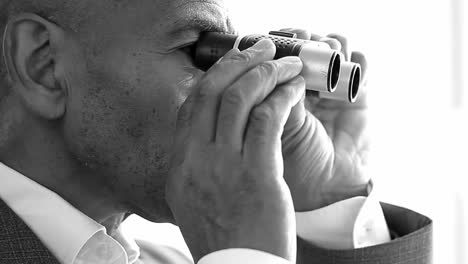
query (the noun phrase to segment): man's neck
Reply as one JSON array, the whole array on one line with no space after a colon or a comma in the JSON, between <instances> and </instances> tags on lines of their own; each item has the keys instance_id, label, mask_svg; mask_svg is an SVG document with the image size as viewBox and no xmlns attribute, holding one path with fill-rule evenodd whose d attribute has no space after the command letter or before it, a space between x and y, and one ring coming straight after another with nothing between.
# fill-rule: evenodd
<instances>
[{"instance_id":1,"label":"man's neck","mask_svg":"<svg viewBox=\"0 0 468 264\"><path fill-rule=\"evenodd\" d=\"M76 208L100 224L116 216L124 213L125 209L119 205L113 193L107 186L99 175L94 175L84 168L70 156L55 135L33 131L35 136L25 137L21 140L17 140L12 148L7 153L9 154L1 156L1 162L52 191L56 193ZM105 227L111 229L115 227L115 223Z\"/></svg>"}]
</instances>

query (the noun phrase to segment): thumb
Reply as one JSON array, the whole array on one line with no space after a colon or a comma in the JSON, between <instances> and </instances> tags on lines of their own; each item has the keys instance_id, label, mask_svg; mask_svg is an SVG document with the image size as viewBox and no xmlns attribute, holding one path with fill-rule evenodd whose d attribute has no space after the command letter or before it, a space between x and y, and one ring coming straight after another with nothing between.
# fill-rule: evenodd
<instances>
[{"instance_id":1,"label":"thumb","mask_svg":"<svg viewBox=\"0 0 468 264\"><path fill-rule=\"evenodd\" d=\"M283 136L282 134L282 139L284 139L293 134L297 133L297 131L301 128L305 121L306 111L305 104L304 106L305 98L305 92L302 96L302 97L298 103L291 109L291 112L284 127Z\"/></svg>"}]
</instances>

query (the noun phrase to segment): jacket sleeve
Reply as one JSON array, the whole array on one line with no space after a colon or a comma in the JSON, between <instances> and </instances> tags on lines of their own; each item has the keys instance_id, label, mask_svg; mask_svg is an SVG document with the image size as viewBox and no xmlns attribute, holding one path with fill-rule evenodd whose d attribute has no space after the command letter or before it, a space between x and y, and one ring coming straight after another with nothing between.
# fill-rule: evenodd
<instances>
[{"instance_id":1,"label":"jacket sleeve","mask_svg":"<svg viewBox=\"0 0 468 264\"><path fill-rule=\"evenodd\" d=\"M310 244L298 237L298 250L297 254L298 264L370 264L378 263L381 264L432 264L432 220L427 217L408 209L384 203L381 203L385 219L388 225L392 238L390 242L369 247L345 250L330 250L317 247Z\"/></svg>"}]
</instances>

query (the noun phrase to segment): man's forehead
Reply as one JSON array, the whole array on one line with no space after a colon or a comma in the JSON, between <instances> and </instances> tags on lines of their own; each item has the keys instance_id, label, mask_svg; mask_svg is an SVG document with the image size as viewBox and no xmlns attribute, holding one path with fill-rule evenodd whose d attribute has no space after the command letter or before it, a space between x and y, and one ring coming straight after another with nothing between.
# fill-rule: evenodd
<instances>
[{"instance_id":1,"label":"man's forehead","mask_svg":"<svg viewBox=\"0 0 468 264\"><path fill-rule=\"evenodd\" d=\"M90 32L96 36L92 38L97 40L96 45L100 46L107 41L112 41L116 38L124 39L129 42L137 42L140 40L151 42L155 50L162 53L171 51L172 49L197 40L201 31L220 31L235 33L229 20L227 11L222 1L216 0L126 0L117 5L107 5L101 4L99 8L95 8L95 14L88 15L93 18L85 21L89 21L84 27L81 23L82 32ZM97 5L102 2L96 2Z\"/></svg>"},{"instance_id":2,"label":"man's forehead","mask_svg":"<svg viewBox=\"0 0 468 264\"><path fill-rule=\"evenodd\" d=\"M225 8L224 1L222 0L167 0L168 3L173 6L177 8L180 8L189 5L196 5L211 4L216 5L221 8Z\"/></svg>"},{"instance_id":3,"label":"man's forehead","mask_svg":"<svg viewBox=\"0 0 468 264\"><path fill-rule=\"evenodd\" d=\"M166 15L167 16L164 20L165 24L165 28L171 31L175 34L189 27L202 30L223 31L233 31L229 22L228 14L223 2L224 1L208 0L180 0L176 1L170 1Z\"/></svg>"}]
</instances>

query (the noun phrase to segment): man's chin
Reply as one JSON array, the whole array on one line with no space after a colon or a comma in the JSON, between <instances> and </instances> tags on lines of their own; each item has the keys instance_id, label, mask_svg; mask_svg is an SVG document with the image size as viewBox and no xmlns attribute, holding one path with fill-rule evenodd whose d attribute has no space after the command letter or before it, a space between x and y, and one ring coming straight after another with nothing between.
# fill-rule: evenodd
<instances>
[{"instance_id":1,"label":"man's chin","mask_svg":"<svg viewBox=\"0 0 468 264\"><path fill-rule=\"evenodd\" d=\"M152 222L157 223L170 223L176 225L176 223L171 210L170 210L168 206L165 206L158 208L158 210L153 210L149 211L142 208L138 207L133 210L132 211L133 214L136 214L145 219Z\"/></svg>"}]
</instances>

